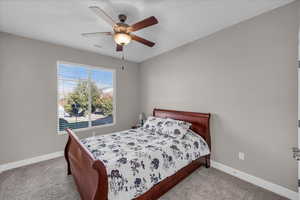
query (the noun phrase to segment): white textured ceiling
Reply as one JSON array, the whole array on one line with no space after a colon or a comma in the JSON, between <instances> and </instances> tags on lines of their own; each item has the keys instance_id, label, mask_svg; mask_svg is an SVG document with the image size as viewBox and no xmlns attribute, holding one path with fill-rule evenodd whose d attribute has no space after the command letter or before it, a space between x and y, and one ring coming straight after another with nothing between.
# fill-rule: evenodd
<instances>
[{"instance_id":1,"label":"white textured ceiling","mask_svg":"<svg viewBox=\"0 0 300 200\"><path fill-rule=\"evenodd\" d=\"M125 49L125 56L128 60L140 62L187 43L200 38L244 20L248 19L262 13L289 3L294 0L0 0L0 31L6 32L40 40L91 51L120 58L122 54L115 52L115 45L111 37L101 37L93 39L83 38L80 34L84 32L111 31L111 27L92 13L87 6L96 5L105 10L117 20L117 14L123 13L128 16L127 22L131 24L145 18L153 15L159 20L158 24L135 33L140 36L144 37L157 43L154 47L150 48L135 42L131 42ZM94 44L100 45L101 48L94 47Z\"/></svg>"}]
</instances>

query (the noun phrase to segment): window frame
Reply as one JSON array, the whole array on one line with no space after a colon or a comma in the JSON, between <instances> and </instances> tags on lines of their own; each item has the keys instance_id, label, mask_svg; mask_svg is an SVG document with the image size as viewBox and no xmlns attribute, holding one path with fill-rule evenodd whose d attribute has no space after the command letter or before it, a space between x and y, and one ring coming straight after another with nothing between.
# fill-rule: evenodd
<instances>
[{"instance_id":1,"label":"window frame","mask_svg":"<svg viewBox=\"0 0 300 200\"><path fill-rule=\"evenodd\" d=\"M64 131L60 131L59 128L59 115L58 111L59 97L59 79L60 81L58 74L59 70L59 66L60 64L73 65L83 67L89 70L97 69L107 71L112 72L113 76L113 84L112 82L113 88L113 123L109 124L100 125L96 126L90 126L91 125L91 121L89 121L89 126L90 127L75 129L72 131L77 132L83 132L96 129L114 126L116 125L116 69L111 68L107 67L99 66L95 66L86 64L74 63L75 62L61 61L60 60L56 62L56 84L57 82L56 89L57 100L56 105L56 130L59 136L60 135L65 135L67 134L65 130Z\"/></svg>"}]
</instances>

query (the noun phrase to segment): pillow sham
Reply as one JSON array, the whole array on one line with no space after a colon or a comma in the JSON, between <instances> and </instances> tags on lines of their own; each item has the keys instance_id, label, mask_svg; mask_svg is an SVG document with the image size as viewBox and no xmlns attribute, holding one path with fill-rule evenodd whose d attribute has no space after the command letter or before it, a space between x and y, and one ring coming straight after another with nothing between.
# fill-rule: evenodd
<instances>
[{"instance_id":1,"label":"pillow sham","mask_svg":"<svg viewBox=\"0 0 300 200\"><path fill-rule=\"evenodd\" d=\"M168 118L164 121L164 122L161 130L162 134L167 135L171 137L177 138L181 138L184 137L191 125L192 124L184 121L176 120Z\"/></svg>"},{"instance_id":2,"label":"pillow sham","mask_svg":"<svg viewBox=\"0 0 300 200\"><path fill-rule=\"evenodd\" d=\"M161 130L163 124L166 119L165 118L161 118L152 116L149 116L146 121L144 125L143 126L144 129L151 130L151 131L156 132L160 131L160 128Z\"/></svg>"}]
</instances>

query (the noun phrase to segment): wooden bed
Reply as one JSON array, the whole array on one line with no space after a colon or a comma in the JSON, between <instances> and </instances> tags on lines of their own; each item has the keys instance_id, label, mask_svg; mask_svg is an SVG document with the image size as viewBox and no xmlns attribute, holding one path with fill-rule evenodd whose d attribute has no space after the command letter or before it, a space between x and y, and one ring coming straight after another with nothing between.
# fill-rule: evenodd
<instances>
[{"instance_id":1,"label":"wooden bed","mask_svg":"<svg viewBox=\"0 0 300 200\"><path fill-rule=\"evenodd\" d=\"M99 160L94 159L93 155L88 150L79 140L75 134L70 129L66 129L67 133L69 134L69 138L65 148L65 158L67 162L68 170L68 175L72 174L73 176L82 200L107 200L108 192L108 180L105 165ZM207 168L210 167L210 154L194 161L171 176L158 183L145 193L134 200L153 200L157 199L169 190L194 171L202 165L205 165ZM211 149L209 124L210 114L189 112L177 111L170 110L154 109L153 112L153 116L165 118L166 117L174 119L186 121L192 123L191 129L203 137Z\"/></svg>"}]
</instances>

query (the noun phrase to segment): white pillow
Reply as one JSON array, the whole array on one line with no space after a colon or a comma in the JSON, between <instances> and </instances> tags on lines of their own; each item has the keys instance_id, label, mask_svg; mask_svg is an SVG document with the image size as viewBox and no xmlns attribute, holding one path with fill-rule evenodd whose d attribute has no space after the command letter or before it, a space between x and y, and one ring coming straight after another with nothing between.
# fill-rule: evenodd
<instances>
[{"instance_id":1,"label":"white pillow","mask_svg":"<svg viewBox=\"0 0 300 200\"><path fill-rule=\"evenodd\" d=\"M154 132L155 132L159 131L162 127L163 124L166 119L165 118L161 118L157 117L149 116L146 121L144 125L143 126L144 129L150 130Z\"/></svg>"},{"instance_id":2,"label":"white pillow","mask_svg":"<svg viewBox=\"0 0 300 200\"><path fill-rule=\"evenodd\" d=\"M169 118L164 121L164 122L161 130L162 134L167 135L171 137L177 138L181 138L184 137L188 130L192 124L187 122L178 120L170 119Z\"/></svg>"}]
</instances>

